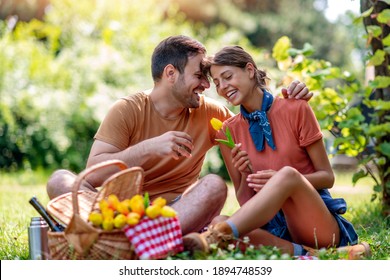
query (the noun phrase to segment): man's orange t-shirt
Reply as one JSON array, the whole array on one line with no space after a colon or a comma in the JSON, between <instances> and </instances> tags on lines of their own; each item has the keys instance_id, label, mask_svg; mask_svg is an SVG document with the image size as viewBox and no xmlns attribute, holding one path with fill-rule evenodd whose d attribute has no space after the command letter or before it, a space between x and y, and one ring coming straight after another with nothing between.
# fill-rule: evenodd
<instances>
[{"instance_id":1,"label":"man's orange t-shirt","mask_svg":"<svg viewBox=\"0 0 390 280\"><path fill-rule=\"evenodd\" d=\"M266 142L264 151L258 152L249 133L249 124L240 113L225 122L224 125L229 127L235 143L242 143L241 149L247 151L253 168L254 172L267 169L278 170L285 166L290 166L296 168L300 173L305 174L313 173L315 169L305 148L306 147L322 138L322 134L317 120L311 108L305 100L292 100L275 97L272 105L267 114L270 124L275 145L277 150L272 150ZM216 137L221 138L225 137L220 133Z\"/></svg>"},{"instance_id":2,"label":"man's orange t-shirt","mask_svg":"<svg viewBox=\"0 0 390 280\"><path fill-rule=\"evenodd\" d=\"M180 131L185 132L193 138L194 147L191 158L181 157L178 161L168 156L163 158L159 157L150 158L142 167L145 173L143 191L148 192L151 197L161 196L170 201L179 195L188 187L197 181L199 177L206 152L215 144L215 136L216 132L212 127L210 123L211 118L217 118L221 120L225 120L233 114L225 107L210 98L201 95L199 108L193 109L185 109L181 115L174 119L167 119L161 116L155 108L148 94L141 92L120 99L111 107L107 115L101 124L94 138L112 145L122 150L148 139L159 136L169 131Z\"/></svg>"}]
</instances>

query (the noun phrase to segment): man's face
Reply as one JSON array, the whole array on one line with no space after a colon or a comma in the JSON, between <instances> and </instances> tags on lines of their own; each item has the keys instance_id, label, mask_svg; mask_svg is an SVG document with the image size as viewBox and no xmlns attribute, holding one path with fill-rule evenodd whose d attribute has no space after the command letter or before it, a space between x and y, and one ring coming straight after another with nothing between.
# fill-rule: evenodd
<instances>
[{"instance_id":1,"label":"man's face","mask_svg":"<svg viewBox=\"0 0 390 280\"><path fill-rule=\"evenodd\" d=\"M199 54L189 58L183 74L180 74L172 89L174 97L186 108L199 108L200 94L202 94L205 89L210 87L210 84L206 77L203 73L201 67L202 62L204 58L204 54Z\"/></svg>"}]
</instances>

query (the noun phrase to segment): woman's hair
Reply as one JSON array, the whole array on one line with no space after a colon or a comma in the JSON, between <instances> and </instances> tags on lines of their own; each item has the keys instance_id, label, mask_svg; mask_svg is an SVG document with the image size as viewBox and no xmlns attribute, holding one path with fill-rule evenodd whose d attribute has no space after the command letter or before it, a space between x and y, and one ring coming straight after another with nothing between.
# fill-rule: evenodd
<instances>
[{"instance_id":1,"label":"woman's hair","mask_svg":"<svg viewBox=\"0 0 390 280\"><path fill-rule=\"evenodd\" d=\"M199 42L189 37L182 35L175 36L171 36L161 41L155 49L152 55L151 62L151 70L153 79L155 82L160 80L164 69L168 64L172 64L181 74L184 73L184 69L188 61L188 58L194 56L198 54L205 54L206 50L204 46Z\"/></svg>"},{"instance_id":2,"label":"woman's hair","mask_svg":"<svg viewBox=\"0 0 390 280\"><path fill-rule=\"evenodd\" d=\"M223 48L214 55L207 58L205 64L205 68L208 75L211 76L210 72L210 68L212 65L225 66L231 66L238 67L244 69L248 63L253 64L255 70L255 74L257 85L262 89L266 89L267 85L266 81L270 79L267 77L266 72L262 70L259 70L251 55L245 51L242 47L238 46L228 46Z\"/></svg>"}]
</instances>

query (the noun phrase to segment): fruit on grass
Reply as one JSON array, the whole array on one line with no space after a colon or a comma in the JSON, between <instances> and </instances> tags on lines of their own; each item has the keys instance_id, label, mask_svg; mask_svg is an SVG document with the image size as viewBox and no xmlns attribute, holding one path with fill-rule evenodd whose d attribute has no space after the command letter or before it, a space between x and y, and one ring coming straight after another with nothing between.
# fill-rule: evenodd
<instances>
[{"instance_id":1,"label":"fruit on grass","mask_svg":"<svg viewBox=\"0 0 390 280\"><path fill-rule=\"evenodd\" d=\"M118 229L121 229L126 224L127 220L126 216L123 214L117 214L119 215L115 216L113 223L114 221L114 227Z\"/></svg>"},{"instance_id":2,"label":"fruit on grass","mask_svg":"<svg viewBox=\"0 0 390 280\"><path fill-rule=\"evenodd\" d=\"M162 207L161 211L161 215L164 217L174 217L176 216L176 212L172 207L165 205L167 206Z\"/></svg>"},{"instance_id":3,"label":"fruit on grass","mask_svg":"<svg viewBox=\"0 0 390 280\"><path fill-rule=\"evenodd\" d=\"M93 225L94 226L98 227L102 224L103 220L103 215L101 213L95 212L91 212L89 216L89 220Z\"/></svg>"},{"instance_id":4,"label":"fruit on grass","mask_svg":"<svg viewBox=\"0 0 390 280\"><path fill-rule=\"evenodd\" d=\"M146 214L149 218L154 219L158 217L161 213L161 207L158 205L150 205L152 206L148 206L145 211Z\"/></svg>"}]
</instances>

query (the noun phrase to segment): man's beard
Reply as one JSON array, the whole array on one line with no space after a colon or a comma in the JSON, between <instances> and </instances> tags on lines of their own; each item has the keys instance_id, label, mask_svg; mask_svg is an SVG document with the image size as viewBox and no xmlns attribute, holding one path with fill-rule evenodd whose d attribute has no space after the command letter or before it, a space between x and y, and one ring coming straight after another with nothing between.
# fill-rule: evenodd
<instances>
[{"instance_id":1,"label":"man's beard","mask_svg":"<svg viewBox=\"0 0 390 280\"><path fill-rule=\"evenodd\" d=\"M198 108L199 106L199 100L198 102L197 97L198 96L193 93L188 94L186 85L183 76L180 76L178 81L173 87L173 95L176 99L177 101L181 103L184 108Z\"/></svg>"}]
</instances>

